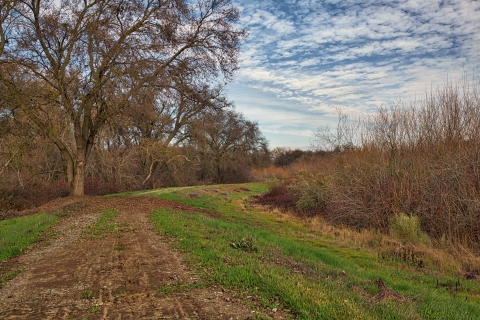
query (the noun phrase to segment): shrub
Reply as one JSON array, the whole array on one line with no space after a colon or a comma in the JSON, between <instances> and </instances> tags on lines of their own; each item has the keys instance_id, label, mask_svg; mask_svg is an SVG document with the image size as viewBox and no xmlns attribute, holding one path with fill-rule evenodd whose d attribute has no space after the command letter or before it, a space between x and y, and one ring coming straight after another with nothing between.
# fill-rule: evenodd
<instances>
[{"instance_id":1,"label":"shrub","mask_svg":"<svg viewBox=\"0 0 480 320\"><path fill-rule=\"evenodd\" d=\"M68 195L68 188L66 183L60 182L42 185L28 185L24 188L6 188L0 189L0 214L5 217L7 217L9 212L19 211L31 208L37 206L39 206L52 200L59 197L63 197Z\"/></svg>"},{"instance_id":2,"label":"shrub","mask_svg":"<svg viewBox=\"0 0 480 320\"><path fill-rule=\"evenodd\" d=\"M236 249L239 249L248 252L258 252L258 248L256 245L256 240L250 235L246 237L244 237L238 241L230 243L230 246Z\"/></svg>"},{"instance_id":3,"label":"shrub","mask_svg":"<svg viewBox=\"0 0 480 320\"><path fill-rule=\"evenodd\" d=\"M305 170L298 171L288 187L288 192L293 195L299 198L296 204L297 208L303 211L311 212L322 208L326 205L328 190L325 176L321 173L315 174L310 173Z\"/></svg>"},{"instance_id":4,"label":"shrub","mask_svg":"<svg viewBox=\"0 0 480 320\"><path fill-rule=\"evenodd\" d=\"M480 157L480 78L470 83L466 80L456 83L446 82L444 87L427 94L423 100L407 104L402 102L386 107L382 107L374 114L355 120L348 119L341 113L336 133L320 128L315 136L314 145L330 147L332 154L322 159L320 168L309 172L322 172L328 179L328 210L321 214L327 221L352 227L358 230L372 228L387 233L405 218L400 212L414 212L416 218L404 221L414 225L416 220L427 235L437 243L447 243L469 248L480 254ZM356 148L345 148L335 153L333 147L353 143ZM306 196L305 205L309 206L313 203ZM418 233L413 232L409 236L418 237Z\"/></svg>"},{"instance_id":5,"label":"shrub","mask_svg":"<svg viewBox=\"0 0 480 320\"><path fill-rule=\"evenodd\" d=\"M85 195L103 196L103 195L115 193L121 191L125 191L125 187L121 188L117 185L111 182L106 182L102 180L98 179L88 178L86 179L85 180Z\"/></svg>"},{"instance_id":6,"label":"shrub","mask_svg":"<svg viewBox=\"0 0 480 320\"><path fill-rule=\"evenodd\" d=\"M278 167L271 165L271 166L264 168L256 168L252 169L252 174L253 178L257 181L262 181L274 179L281 180L286 179L290 177L290 175L289 171L282 167Z\"/></svg>"},{"instance_id":7,"label":"shrub","mask_svg":"<svg viewBox=\"0 0 480 320\"><path fill-rule=\"evenodd\" d=\"M408 242L415 244L424 243L429 244L430 240L428 236L424 234L421 230L418 216L414 215L407 215L402 212L392 219L391 218L390 225L391 225L390 230L391 235L401 240L404 244Z\"/></svg>"},{"instance_id":8,"label":"shrub","mask_svg":"<svg viewBox=\"0 0 480 320\"><path fill-rule=\"evenodd\" d=\"M255 200L256 203L262 205L271 207L275 207L280 209L287 210L295 208L298 197L288 193L287 189L290 182L276 182L271 184L270 191Z\"/></svg>"},{"instance_id":9,"label":"shrub","mask_svg":"<svg viewBox=\"0 0 480 320\"><path fill-rule=\"evenodd\" d=\"M274 165L278 167L285 167L289 166L295 162L298 159L303 156L306 152L299 149L292 150L290 149L277 148L275 153L276 153L274 157Z\"/></svg>"}]
</instances>

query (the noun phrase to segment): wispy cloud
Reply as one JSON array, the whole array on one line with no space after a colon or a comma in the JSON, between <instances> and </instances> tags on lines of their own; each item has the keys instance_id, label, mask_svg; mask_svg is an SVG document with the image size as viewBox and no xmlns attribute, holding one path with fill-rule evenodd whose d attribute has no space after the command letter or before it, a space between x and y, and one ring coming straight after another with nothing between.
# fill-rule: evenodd
<instances>
[{"instance_id":1,"label":"wispy cloud","mask_svg":"<svg viewBox=\"0 0 480 320\"><path fill-rule=\"evenodd\" d=\"M465 71L472 73L480 67L480 2L473 0L388 0L381 1L367 0L328 0L324 1L308 0L259 1L235 0L243 11L241 23L250 30L250 37L243 48L241 56L241 69L235 81L246 91L250 88L278 98L276 106L266 106L256 114L262 118L264 114L283 113L288 116L277 116L276 121L292 121L292 113L297 115L296 126L302 119L307 124L301 127L315 129L311 119L317 113L318 119L334 117L336 107L340 106L358 112L372 112L381 104L388 104L399 98L409 100L424 93L426 89L444 81L447 76L451 79L460 78ZM273 130L287 126L269 124L265 126L261 120L262 129ZM240 109L244 106L241 95L237 95L236 102ZM249 104L256 103L250 99Z\"/></svg>"},{"instance_id":2,"label":"wispy cloud","mask_svg":"<svg viewBox=\"0 0 480 320\"><path fill-rule=\"evenodd\" d=\"M239 0L238 0L232 0L243 12L240 23L250 31L250 37L243 46L241 56L241 68L234 83L229 86L229 95L239 109L250 119L258 121L264 133L274 141L273 146L282 144L280 137L286 141L284 145L293 146L293 141L298 141L298 146L308 146L308 137L319 125L332 124L336 118L336 107L342 107L346 113L353 115L372 112L380 105L392 103L398 99L409 100L422 97L425 91L449 79L460 79L465 71L476 76L480 70L480 0ZM55 5L60 5L60 0L54 0Z\"/></svg>"}]
</instances>

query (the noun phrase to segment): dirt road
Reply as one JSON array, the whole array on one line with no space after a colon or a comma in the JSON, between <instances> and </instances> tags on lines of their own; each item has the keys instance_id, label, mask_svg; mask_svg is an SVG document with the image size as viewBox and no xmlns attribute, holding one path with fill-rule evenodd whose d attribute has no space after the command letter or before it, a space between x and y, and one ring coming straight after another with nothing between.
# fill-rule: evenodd
<instances>
[{"instance_id":1,"label":"dirt road","mask_svg":"<svg viewBox=\"0 0 480 320\"><path fill-rule=\"evenodd\" d=\"M67 198L49 204L40 209L49 212L61 211L69 214L53 227L57 236L47 244L4 264L18 268L23 271L0 290L0 319L245 319L252 318L253 312L233 297L233 292L216 287L182 290L163 293L157 289L168 286L194 288L199 277L184 263L180 254L167 245L166 239L153 230L148 214L159 207L188 208L181 204L152 198L130 197L92 198L86 197L81 199ZM92 236L87 232L100 216L100 212L106 209L114 209L119 213L114 219L115 231L104 231L99 235ZM190 212L197 210L189 207Z\"/></svg>"}]
</instances>

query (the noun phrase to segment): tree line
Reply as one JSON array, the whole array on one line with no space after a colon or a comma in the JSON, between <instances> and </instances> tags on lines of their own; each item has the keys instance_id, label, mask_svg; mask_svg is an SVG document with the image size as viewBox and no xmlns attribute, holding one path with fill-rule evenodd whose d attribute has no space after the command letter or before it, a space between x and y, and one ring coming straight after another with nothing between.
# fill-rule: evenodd
<instances>
[{"instance_id":1,"label":"tree line","mask_svg":"<svg viewBox=\"0 0 480 320\"><path fill-rule=\"evenodd\" d=\"M237 26L239 11L229 0L169 1L77 0L63 1L57 6L54 1L32 0L0 1L0 107L1 187L23 187L67 180L69 195L78 196L85 194L85 179L95 179L132 188L194 184L200 182L234 182L247 180L249 166L260 163L268 158L268 146L256 123L248 120L234 109L225 94L224 87L232 78L237 69L240 44L248 33Z\"/></svg>"}]
</instances>

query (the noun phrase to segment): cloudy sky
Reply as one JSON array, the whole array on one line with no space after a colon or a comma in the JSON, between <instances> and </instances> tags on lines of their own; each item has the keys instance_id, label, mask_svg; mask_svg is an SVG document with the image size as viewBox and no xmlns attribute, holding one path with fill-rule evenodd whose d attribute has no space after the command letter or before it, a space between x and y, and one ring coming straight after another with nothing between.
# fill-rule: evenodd
<instances>
[{"instance_id":1,"label":"cloudy sky","mask_svg":"<svg viewBox=\"0 0 480 320\"><path fill-rule=\"evenodd\" d=\"M242 48L241 67L233 83L229 84L227 93L236 106L249 120L257 120L271 147L281 146L307 148L313 131L320 125L329 124L334 127L337 107L342 107L344 113L355 115L374 112L378 106L390 104L399 99L410 101L421 96L429 89L450 79L459 79L466 72L471 76L478 77L480 70L480 1L470 0L439 1L433 0L328 0L324 1L308 0L233 0L242 11L241 25L249 30L250 36Z\"/></svg>"}]
</instances>

